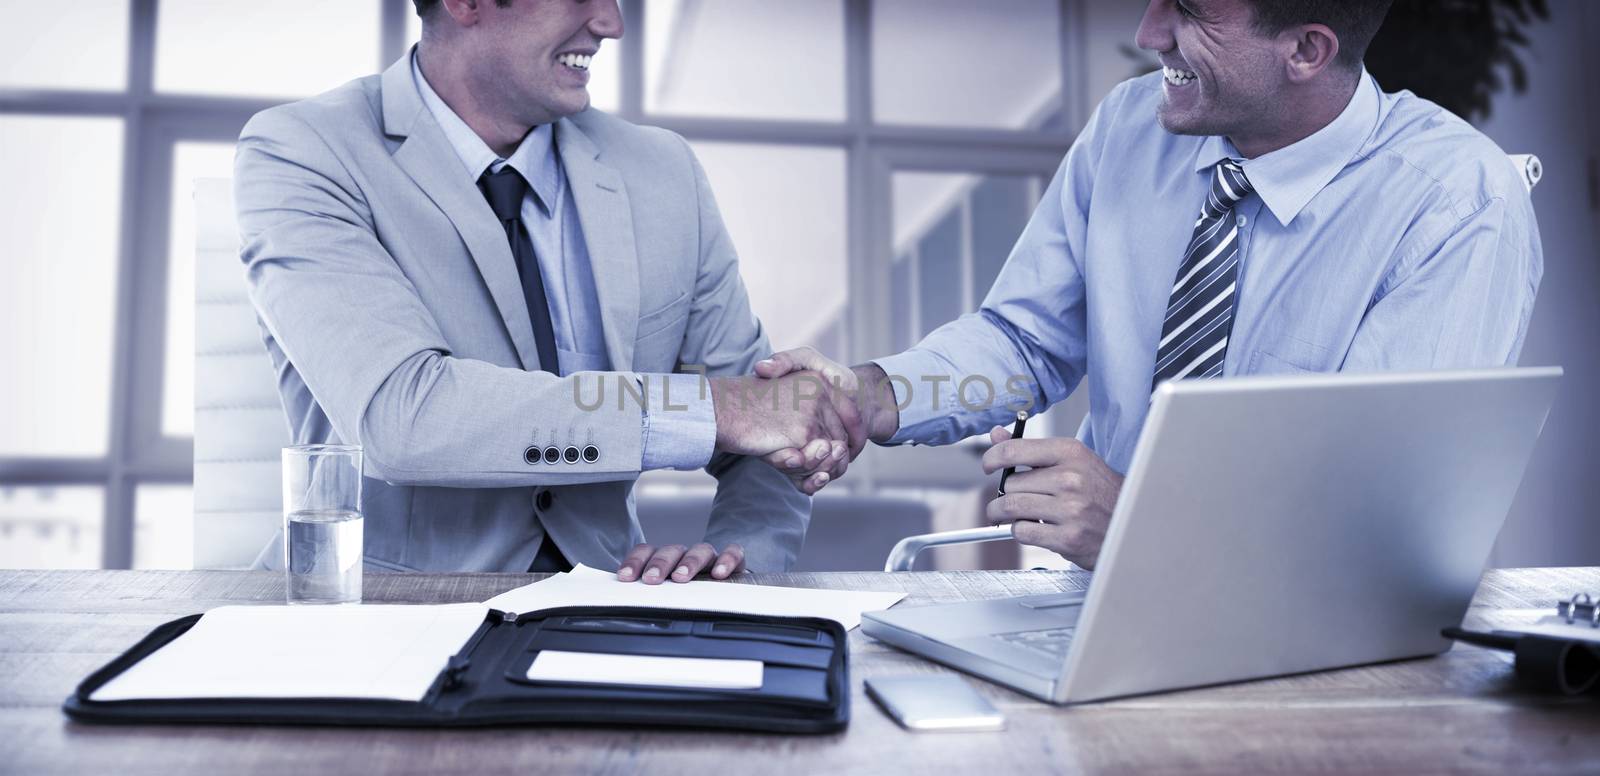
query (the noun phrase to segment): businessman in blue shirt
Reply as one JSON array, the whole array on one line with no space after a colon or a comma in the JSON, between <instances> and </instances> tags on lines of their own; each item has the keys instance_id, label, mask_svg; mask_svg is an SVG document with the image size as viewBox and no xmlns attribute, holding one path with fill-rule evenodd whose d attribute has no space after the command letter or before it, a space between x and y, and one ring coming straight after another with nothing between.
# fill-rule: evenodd
<instances>
[{"instance_id":1,"label":"businessman in blue shirt","mask_svg":"<svg viewBox=\"0 0 1600 776\"><path fill-rule=\"evenodd\" d=\"M943 326L906 352L847 370L808 350L782 352L756 367L766 377L812 367L862 390L854 442L948 444L1006 422L1019 405L1041 408L1063 399L1086 379L1091 409L1074 439L1011 440L997 427L982 464L989 473L1015 464L1034 468L1010 477L1006 495L989 504L988 517L1025 543L1046 547L1085 567L1093 567L1156 385L1165 380L1258 374L1451 368L1514 364L1522 346L1542 272L1541 248L1528 192L1501 149L1456 116L1408 92L1385 94L1362 67L1362 56L1385 16L1389 0L1152 0L1138 30L1137 45L1157 53L1164 70L1120 84L1104 99L1063 161L979 311ZM788 453L781 451L768 459L781 467Z\"/></svg>"}]
</instances>

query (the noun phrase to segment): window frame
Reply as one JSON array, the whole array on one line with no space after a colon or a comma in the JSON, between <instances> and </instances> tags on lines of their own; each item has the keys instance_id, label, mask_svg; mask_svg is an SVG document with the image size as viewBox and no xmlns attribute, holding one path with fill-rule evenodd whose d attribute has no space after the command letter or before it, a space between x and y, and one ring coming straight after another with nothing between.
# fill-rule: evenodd
<instances>
[{"instance_id":1,"label":"window frame","mask_svg":"<svg viewBox=\"0 0 1600 776\"><path fill-rule=\"evenodd\" d=\"M123 157L113 340L113 357L107 453L97 457L0 457L0 486L98 485L104 488L102 567L129 568L132 564L136 489L143 484L193 484L193 438L162 436L161 419L165 357L172 158L176 144L183 141L232 141L250 116L282 101L271 99L162 94L153 89L158 0L130 0L128 74L124 91L95 91L0 88L0 114L115 117L123 120ZM842 148L846 156L848 282L851 299L886 299L891 271L889 176L897 170L1049 175L1088 116L1083 14L1085 0L1058 0L1064 119L1061 130L1009 130L881 124L872 120L871 0L844 0L846 111L843 123L649 115L644 110L644 0L619 0L628 34L619 42L619 116L629 121L663 127L693 140ZM847 349L839 358L858 359L886 352L891 342L887 304L850 305L844 327ZM411 0L365 0L380 4L378 73L405 53ZM870 456L852 474L853 488L875 487Z\"/></svg>"}]
</instances>

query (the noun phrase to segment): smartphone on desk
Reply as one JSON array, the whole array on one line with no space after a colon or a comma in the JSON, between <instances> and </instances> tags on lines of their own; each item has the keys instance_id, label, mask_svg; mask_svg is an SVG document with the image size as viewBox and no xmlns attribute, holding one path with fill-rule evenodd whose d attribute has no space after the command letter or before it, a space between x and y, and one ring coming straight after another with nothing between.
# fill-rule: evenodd
<instances>
[{"instance_id":1,"label":"smartphone on desk","mask_svg":"<svg viewBox=\"0 0 1600 776\"><path fill-rule=\"evenodd\" d=\"M916 731L991 731L1004 729L1004 716L961 677L953 674L924 674L901 676L868 678L865 682L867 693L893 718L906 729Z\"/></svg>"}]
</instances>

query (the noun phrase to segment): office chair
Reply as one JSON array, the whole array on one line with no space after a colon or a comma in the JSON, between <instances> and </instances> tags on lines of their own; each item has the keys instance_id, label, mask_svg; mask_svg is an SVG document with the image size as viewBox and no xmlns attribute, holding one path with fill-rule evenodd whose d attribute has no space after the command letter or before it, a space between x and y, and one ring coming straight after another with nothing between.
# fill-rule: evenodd
<instances>
[{"instance_id":1,"label":"office chair","mask_svg":"<svg viewBox=\"0 0 1600 776\"><path fill-rule=\"evenodd\" d=\"M896 543L887 557L884 568L885 572L908 571L913 568L918 554L923 550L931 547L999 541L1013 539L1009 525L973 528L909 536ZM1542 164L1537 156L1530 154L1508 154L1508 160L1515 167L1529 194L1542 178Z\"/></svg>"},{"instance_id":2,"label":"office chair","mask_svg":"<svg viewBox=\"0 0 1600 776\"><path fill-rule=\"evenodd\" d=\"M255 312L248 298L229 178L202 178L193 182L196 232L195 283L195 427L194 448L195 568L240 568L249 567L281 523L280 449L290 443L289 431Z\"/></svg>"}]
</instances>

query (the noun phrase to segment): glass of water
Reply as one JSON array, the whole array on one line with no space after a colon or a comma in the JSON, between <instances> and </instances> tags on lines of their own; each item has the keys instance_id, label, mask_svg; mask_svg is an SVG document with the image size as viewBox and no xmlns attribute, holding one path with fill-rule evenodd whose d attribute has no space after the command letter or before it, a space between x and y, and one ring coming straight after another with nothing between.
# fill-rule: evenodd
<instances>
[{"instance_id":1,"label":"glass of water","mask_svg":"<svg viewBox=\"0 0 1600 776\"><path fill-rule=\"evenodd\" d=\"M360 603L362 592L363 516L361 512L362 450L357 446L319 444L287 447L282 450L285 565L288 603Z\"/></svg>"}]
</instances>

